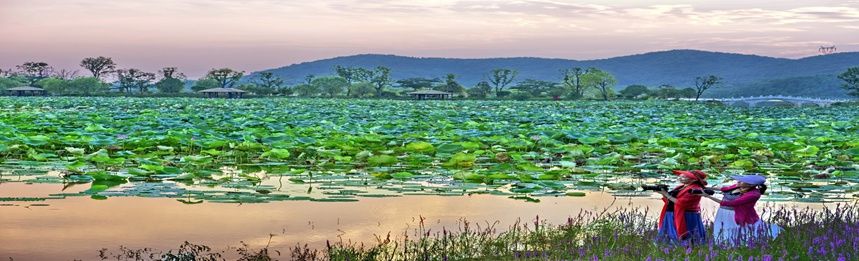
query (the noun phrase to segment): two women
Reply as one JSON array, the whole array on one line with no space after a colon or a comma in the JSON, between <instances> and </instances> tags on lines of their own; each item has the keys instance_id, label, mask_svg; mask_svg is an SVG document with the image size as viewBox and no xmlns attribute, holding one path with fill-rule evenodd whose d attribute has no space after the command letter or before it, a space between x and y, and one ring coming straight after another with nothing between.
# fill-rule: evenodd
<instances>
[{"instance_id":1,"label":"two women","mask_svg":"<svg viewBox=\"0 0 859 261\"><path fill-rule=\"evenodd\" d=\"M680 185L669 191L659 191L665 203L660 216L658 235L660 239L676 242L687 240L691 243L703 243L706 239L706 234L700 213L700 200L702 196L721 204L714 223L714 238L717 243L728 245L736 245L765 236L775 237L781 229L774 225L770 226L763 223L754 208L755 204L766 190L765 177L758 175L736 175L731 178L737 180L737 184L719 189L725 194L721 200L703 192L707 184L706 179L708 174L693 169L693 171L673 171L678 177Z\"/></svg>"}]
</instances>

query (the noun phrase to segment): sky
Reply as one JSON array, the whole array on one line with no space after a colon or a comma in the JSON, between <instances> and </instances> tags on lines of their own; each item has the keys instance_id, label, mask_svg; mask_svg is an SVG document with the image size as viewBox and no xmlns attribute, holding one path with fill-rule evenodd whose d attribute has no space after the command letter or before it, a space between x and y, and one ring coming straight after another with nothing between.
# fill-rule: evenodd
<instances>
[{"instance_id":1,"label":"sky","mask_svg":"<svg viewBox=\"0 0 859 261\"><path fill-rule=\"evenodd\" d=\"M479 58L484 57L542 57L586 60L674 49L694 49L793 58L817 55L821 45L836 45L839 52L859 51L859 0L723 1L664 0L660 1L621 0L596 1L532 0L223 0L0 0L0 68L9 69L28 61L44 61L59 69L78 70L86 74L78 65L83 57L111 56L120 68L137 68L153 72L164 66L174 66L192 78L200 77L211 68L227 67L249 72L339 56L372 53L427 57Z\"/></svg>"}]
</instances>

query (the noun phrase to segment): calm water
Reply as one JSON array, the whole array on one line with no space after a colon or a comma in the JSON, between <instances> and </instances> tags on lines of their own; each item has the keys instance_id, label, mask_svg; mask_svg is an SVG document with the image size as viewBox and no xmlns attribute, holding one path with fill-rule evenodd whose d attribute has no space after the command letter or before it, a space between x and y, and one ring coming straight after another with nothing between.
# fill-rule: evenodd
<instances>
[{"instance_id":1,"label":"calm water","mask_svg":"<svg viewBox=\"0 0 859 261\"><path fill-rule=\"evenodd\" d=\"M481 223L499 221L497 228L504 229L518 219L531 222L536 216L554 223L560 223L582 210L601 210L613 203L612 207L651 207L654 219L662 202L655 197L615 197L610 193L590 192L586 197L540 197L541 203L533 203L490 195L456 196L410 196L383 198L364 198L356 202L285 201L255 204L204 203L190 206L167 198L113 197L106 200L93 200L84 196L40 202L6 202L0 209L0 258L12 257L16 260L63 260L80 259L89 260L97 258L97 250L103 248L115 249L120 245L135 248L151 247L160 249L174 248L186 241L205 244L217 249L237 246L243 241L253 246L263 246L268 243L270 234L275 234L271 242L272 249L284 250L299 243L320 247L328 240L348 240L373 243L374 235L400 234L415 226L420 216L433 228L455 227L460 219ZM0 183L0 197L42 197L62 190L62 184L46 184ZM712 215L716 207L711 201L704 200L705 215ZM72 187L64 192L74 192L86 189Z\"/></svg>"}]
</instances>

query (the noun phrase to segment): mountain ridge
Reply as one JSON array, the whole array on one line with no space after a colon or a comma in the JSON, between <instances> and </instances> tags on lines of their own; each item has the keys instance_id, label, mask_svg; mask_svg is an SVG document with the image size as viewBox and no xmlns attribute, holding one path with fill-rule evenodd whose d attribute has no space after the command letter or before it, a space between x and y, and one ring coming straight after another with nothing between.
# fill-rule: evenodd
<instances>
[{"instance_id":1,"label":"mountain ridge","mask_svg":"<svg viewBox=\"0 0 859 261\"><path fill-rule=\"evenodd\" d=\"M859 66L859 52L850 52L794 58L781 58L757 55L682 49L676 49L589 60L577 60L558 58L524 57L471 58L412 57L389 54L363 54L335 57L293 64L263 71L271 72L285 79L286 83L295 84L301 82L308 75L333 75L335 65L371 68L382 66L390 67L393 80L415 77L441 78L448 73L456 74L460 83L469 87L484 79L493 68L510 68L519 71L516 81L531 79L559 81L563 78L562 70L574 67L596 67L614 74L618 80L617 89L634 84L642 84L652 87L668 84L680 88L692 86L695 77L712 74L725 78L722 90L709 93L716 96L744 94L746 88L764 88L775 92L767 94L786 94L811 88L821 97L846 97L846 92L838 86L836 75L853 66ZM252 78L259 72L255 72L248 77Z\"/></svg>"}]
</instances>

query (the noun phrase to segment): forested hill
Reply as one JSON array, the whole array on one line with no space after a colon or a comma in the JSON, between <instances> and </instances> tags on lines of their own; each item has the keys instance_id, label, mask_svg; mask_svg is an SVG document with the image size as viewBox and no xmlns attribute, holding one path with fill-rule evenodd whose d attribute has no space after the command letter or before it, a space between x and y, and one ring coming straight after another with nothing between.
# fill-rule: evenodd
<instances>
[{"instance_id":1,"label":"forested hill","mask_svg":"<svg viewBox=\"0 0 859 261\"><path fill-rule=\"evenodd\" d=\"M480 81L494 68L512 68L519 72L517 80L530 79L561 81L562 70L573 67L596 67L614 74L618 80L617 89L633 84L642 84L652 87L667 84L682 88L691 86L696 76L712 74L725 78L723 86L710 92L708 96L733 96L779 94L828 97L844 97L847 93L840 88L840 82L835 76L850 67L859 66L859 52L841 53L797 59L774 58L762 56L690 50L672 50L594 60L576 60L537 58L489 58L481 59L425 58L368 54L340 57L296 64L269 70L292 84L303 81L307 75L331 75L336 65L372 68L382 65L391 68L393 79L400 79L413 77L442 78L445 74L453 73L464 86L471 86Z\"/></svg>"}]
</instances>

